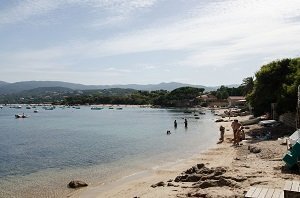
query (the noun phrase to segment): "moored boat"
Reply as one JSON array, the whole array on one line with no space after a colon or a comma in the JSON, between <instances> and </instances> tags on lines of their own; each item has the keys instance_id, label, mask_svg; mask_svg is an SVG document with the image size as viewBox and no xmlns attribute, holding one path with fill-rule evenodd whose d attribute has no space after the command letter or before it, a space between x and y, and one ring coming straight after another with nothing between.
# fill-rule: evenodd
<instances>
[{"instance_id":1,"label":"moored boat","mask_svg":"<svg viewBox=\"0 0 300 198\"><path fill-rule=\"evenodd\" d=\"M104 108L102 107L91 107L91 110L102 110Z\"/></svg>"},{"instance_id":2,"label":"moored boat","mask_svg":"<svg viewBox=\"0 0 300 198\"><path fill-rule=\"evenodd\" d=\"M29 116L28 115L20 114L15 114L15 118L28 118Z\"/></svg>"}]
</instances>

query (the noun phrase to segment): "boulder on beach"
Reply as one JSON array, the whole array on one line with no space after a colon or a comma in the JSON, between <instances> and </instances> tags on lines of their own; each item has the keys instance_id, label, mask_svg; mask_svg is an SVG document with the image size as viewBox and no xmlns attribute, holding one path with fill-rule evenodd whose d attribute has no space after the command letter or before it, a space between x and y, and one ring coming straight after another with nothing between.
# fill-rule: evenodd
<instances>
[{"instance_id":1,"label":"boulder on beach","mask_svg":"<svg viewBox=\"0 0 300 198\"><path fill-rule=\"evenodd\" d=\"M70 188L74 188L85 187L89 185L85 183L85 182L77 180L72 180L74 181L69 182L68 187Z\"/></svg>"}]
</instances>

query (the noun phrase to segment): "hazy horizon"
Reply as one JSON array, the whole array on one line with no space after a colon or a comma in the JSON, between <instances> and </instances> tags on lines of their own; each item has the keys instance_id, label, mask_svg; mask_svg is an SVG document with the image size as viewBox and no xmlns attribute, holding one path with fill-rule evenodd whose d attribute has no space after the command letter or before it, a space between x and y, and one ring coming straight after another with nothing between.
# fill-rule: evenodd
<instances>
[{"instance_id":1,"label":"hazy horizon","mask_svg":"<svg viewBox=\"0 0 300 198\"><path fill-rule=\"evenodd\" d=\"M241 84L243 79L254 75L262 65L277 59L299 57L300 36L300 2L296 0L277 1L267 0L262 1L252 0L171 0L88 0L84 1L76 0L63 1L59 0L15 0L15 1L0 1L0 55L1 59L0 68L0 79L5 82L34 81L60 81L90 85L141 84L157 84L163 82L177 82L196 85L212 86L236 84Z\"/></svg>"},{"instance_id":2,"label":"hazy horizon","mask_svg":"<svg viewBox=\"0 0 300 198\"><path fill-rule=\"evenodd\" d=\"M62 81L51 81L53 82L62 82L67 83L80 84L90 86L105 86L124 85L155 85L167 83L178 83L182 84L197 85L208 87L214 87L223 86L221 85L227 86L240 85L243 83L229 84L211 85L195 84L186 83L180 82L163 82L155 83L141 84L137 83L121 84L117 84L119 83L113 84L88 84L72 82ZM42 81L44 80L30 80L26 81L19 81L11 82L3 81L3 82L11 84L14 83L27 82ZM52 80L48 80L50 81Z\"/></svg>"}]
</instances>

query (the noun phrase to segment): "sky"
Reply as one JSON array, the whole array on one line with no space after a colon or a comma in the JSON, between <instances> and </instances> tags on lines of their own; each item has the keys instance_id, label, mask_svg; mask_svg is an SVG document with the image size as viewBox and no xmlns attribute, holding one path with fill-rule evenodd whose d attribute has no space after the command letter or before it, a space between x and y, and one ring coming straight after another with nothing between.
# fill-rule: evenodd
<instances>
[{"instance_id":1,"label":"sky","mask_svg":"<svg viewBox=\"0 0 300 198\"><path fill-rule=\"evenodd\" d=\"M89 85L133 84L154 84L164 82L177 82L210 86L240 84L244 78L254 76L261 66L276 59L300 57L300 0L294 0L0 0L0 81L12 82L38 80L64 81Z\"/></svg>"}]
</instances>

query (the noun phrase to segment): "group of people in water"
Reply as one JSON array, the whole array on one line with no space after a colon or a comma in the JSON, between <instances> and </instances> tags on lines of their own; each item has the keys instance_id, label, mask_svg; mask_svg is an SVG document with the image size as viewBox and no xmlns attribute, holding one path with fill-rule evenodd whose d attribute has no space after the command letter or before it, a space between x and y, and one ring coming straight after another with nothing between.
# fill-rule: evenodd
<instances>
[{"instance_id":1,"label":"group of people in water","mask_svg":"<svg viewBox=\"0 0 300 198\"><path fill-rule=\"evenodd\" d=\"M184 122L185 128L187 128L188 124L188 122L186 118L185 117ZM178 121L174 120L174 127L176 130L177 126L177 122ZM169 130L167 130L167 135L170 135L171 133L171 131Z\"/></svg>"},{"instance_id":2,"label":"group of people in water","mask_svg":"<svg viewBox=\"0 0 300 198\"><path fill-rule=\"evenodd\" d=\"M245 139L245 134L243 128L244 130L244 128L241 123L240 124L236 118L231 124L231 127L233 131L233 145L235 146L239 145L240 142ZM217 143L222 143L224 140L225 127L221 125L219 129L220 131L220 135L219 142Z\"/></svg>"}]
</instances>

